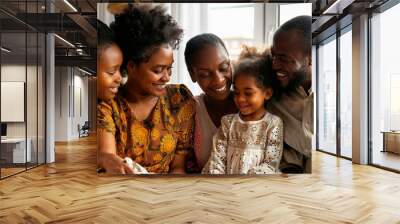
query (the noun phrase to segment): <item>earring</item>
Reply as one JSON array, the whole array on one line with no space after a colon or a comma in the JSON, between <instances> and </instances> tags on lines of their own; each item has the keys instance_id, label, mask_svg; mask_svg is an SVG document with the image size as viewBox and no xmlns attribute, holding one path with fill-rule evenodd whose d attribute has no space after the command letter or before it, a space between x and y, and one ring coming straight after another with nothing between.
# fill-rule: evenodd
<instances>
[{"instance_id":1,"label":"earring","mask_svg":"<svg viewBox=\"0 0 400 224\"><path fill-rule=\"evenodd\" d=\"M122 86L126 84L128 80L128 74L126 69L122 70L121 74L122 78L121 83Z\"/></svg>"}]
</instances>

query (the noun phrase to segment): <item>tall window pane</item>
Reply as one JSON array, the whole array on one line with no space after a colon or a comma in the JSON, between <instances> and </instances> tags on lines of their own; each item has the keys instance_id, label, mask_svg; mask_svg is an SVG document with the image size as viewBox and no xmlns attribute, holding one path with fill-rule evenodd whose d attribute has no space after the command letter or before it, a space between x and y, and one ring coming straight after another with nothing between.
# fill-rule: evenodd
<instances>
[{"instance_id":1,"label":"tall window pane","mask_svg":"<svg viewBox=\"0 0 400 224\"><path fill-rule=\"evenodd\" d=\"M27 168L32 167L37 165L38 152L37 129L38 124L37 115L38 117L37 110L38 98L37 93L38 89L37 87L38 65L37 67L38 59L38 51L37 47L38 43L38 36L36 32L31 31L27 33L27 49L28 59L27 64L26 89L27 93L26 96L26 100L27 108L26 106L27 118L27 149L31 152L27 154L30 156L27 163Z\"/></svg>"},{"instance_id":2,"label":"tall window pane","mask_svg":"<svg viewBox=\"0 0 400 224\"><path fill-rule=\"evenodd\" d=\"M26 57L26 33L23 31L19 32L1 32L1 48L7 50L1 50L1 88L1 120L2 128L6 131L2 131L1 150L1 164L2 168L1 173L1 178L26 170L26 162L31 162L31 154L30 141L26 141L25 97L27 68Z\"/></svg>"},{"instance_id":3,"label":"tall window pane","mask_svg":"<svg viewBox=\"0 0 400 224\"><path fill-rule=\"evenodd\" d=\"M334 36L331 41L321 44L318 49L318 86L317 95L318 93L318 140L317 138L318 149L332 153L336 153L336 83L336 41Z\"/></svg>"},{"instance_id":4,"label":"tall window pane","mask_svg":"<svg viewBox=\"0 0 400 224\"><path fill-rule=\"evenodd\" d=\"M254 43L254 26L255 24L254 19L255 9L254 4L233 3L229 4L223 3L212 3L208 5L208 27L207 31L215 34L225 41L226 47L227 47L232 58L236 58L240 53L242 44L252 45L256 43ZM235 29L226 24L234 24Z\"/></svg>"},{"instance_id":5,"label":"tall window pane","mask_svg":"<svg viewBox=\"0 0 400 224\"><path fill-rule=\"evenodd\" d=\"M291 3L293 4L283 4L279 6L279 24L281 25L292 18L302 15L311 15L312 5L311 3L303 4L305 3L295 4Z\"/></svg>"},{"instance_id":6,"label":"tall window pane","mask_svg":"<svg viewBox=\"0 0 400 224\"><path fill-rule=\"evenodd\" d=\"M372 123L371 127L372 141L372 163L394 169L400 170L400 149L399 145L400 141L400 102L399 98L400 94L400 64L398 58L398 52L400 52L400 45L397 43L400 38L400 34L396 28L400 19L400 3L392 8L380 14L374 15L371 20L372 30L372 46L371 53L372 64L371 85L372 91L371 102L371 119Z\"/></svg>"},{"instance_id":7,"label":"tall window pane","mask_svg":"<svg viewBox=\"0 0 400 224\"><path fill-rule=\"evenodd\" d=\"M341 155L347 157L352 158L352 34L351 29L340 37L340 119L341 135L340 139L341 145Z\"/></svg>"}]
</instances>

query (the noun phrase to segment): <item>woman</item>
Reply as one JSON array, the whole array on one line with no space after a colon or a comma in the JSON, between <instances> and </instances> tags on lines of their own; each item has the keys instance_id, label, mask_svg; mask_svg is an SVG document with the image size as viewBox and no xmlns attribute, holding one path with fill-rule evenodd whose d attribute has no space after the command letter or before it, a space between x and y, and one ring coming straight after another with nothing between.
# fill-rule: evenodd
<instances>
[{"instance_id":1,"label":"woman","mask_svg":"<svg viewBox=\"0 0 400 224\"><path fill-rule=\"evenodd\" d=\"M111 28L115 33L117 41L123 52L124 60L122 66L128 72L128 80L115 99L108 104L103 103L98 107L99 157L99 166L111 173L133 173L133 169L123 162L126 156L146 169L148 173L170 173L181 174L185 173L185 163L186 155L192 146L192 137L194 122L195 102L189 90L184 85L165 85L170 79L173 60L173 49L177 48L183 32L169 14L167 15L164 8L147 4L130 4L123 13L115 16L115 22L111 23Z\"/></svg>"},{"instance_id":2,"label":"woman","mask_svg":"<svg viewBox=\"0 0 400 224\"><path fill-rule=\"evenodd\" d=\"M194 150L196 157L198 168L201 170L210 157L212 146L212 140L214 135L217 131L221 123L221 118L225 115L238 112L233 100L233 92L231 91L232 77L232 71L228 53L223 41L215 35L207 33L196 36L189 40L186 45L185 52L185 62L190 75L193 82L197 82L203 91L201 95L195 97L196 101L196 108Z\"/></svg>"}]
</instances>

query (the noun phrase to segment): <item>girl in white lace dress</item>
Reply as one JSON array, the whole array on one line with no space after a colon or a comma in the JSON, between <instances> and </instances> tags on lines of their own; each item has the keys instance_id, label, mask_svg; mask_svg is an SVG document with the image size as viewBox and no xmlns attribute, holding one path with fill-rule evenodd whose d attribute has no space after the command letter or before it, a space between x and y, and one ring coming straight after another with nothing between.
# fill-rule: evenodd
<instances>
[{"instance_id":1,"label":"girl in white lace dress","mask_svg":"<svg viewBox=\"0 0 400 224\"><path fill-rule=\"evenodd\" d=\"M272 82L270 78L271 74L271 58L267 52L262 55L257 55L254 50L247 48L241 55L234 71L234 100L236 105L239 109L239 113L224 116L221 120L221 126L213 138L213 148L209 159L202 171L203 174L268 174L279 173L279 164L282 156L283 146L283 124L280 118L266 111L264 105L272 97Z\"/></svg>"}]
</instances>

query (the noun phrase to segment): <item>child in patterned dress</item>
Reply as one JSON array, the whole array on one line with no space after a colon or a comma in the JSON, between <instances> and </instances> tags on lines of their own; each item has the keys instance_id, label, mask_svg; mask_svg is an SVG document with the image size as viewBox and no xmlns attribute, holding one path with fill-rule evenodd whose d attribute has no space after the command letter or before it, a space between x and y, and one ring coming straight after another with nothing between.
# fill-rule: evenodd
<instances>
[{"instance_id":1,"label":"child in patterned dress","mask_svg":"<svg viewBox=\"0 0 400 224\"><path fill-rule=\"evenodd\" d=\"M262 54L258 54L254 49L246 48L242 53L234 70L234 101L240 113L227 115L221 118L221 126L213 138L213 147L210 158L202 171L203 174L268 174L279 173L279 164L282 156L283 146L283 124L280 118L266 111L264 105L271 97L273 93L272 88L272 61L270 55L267 51Z\"/></svg>"}]
</instances>

